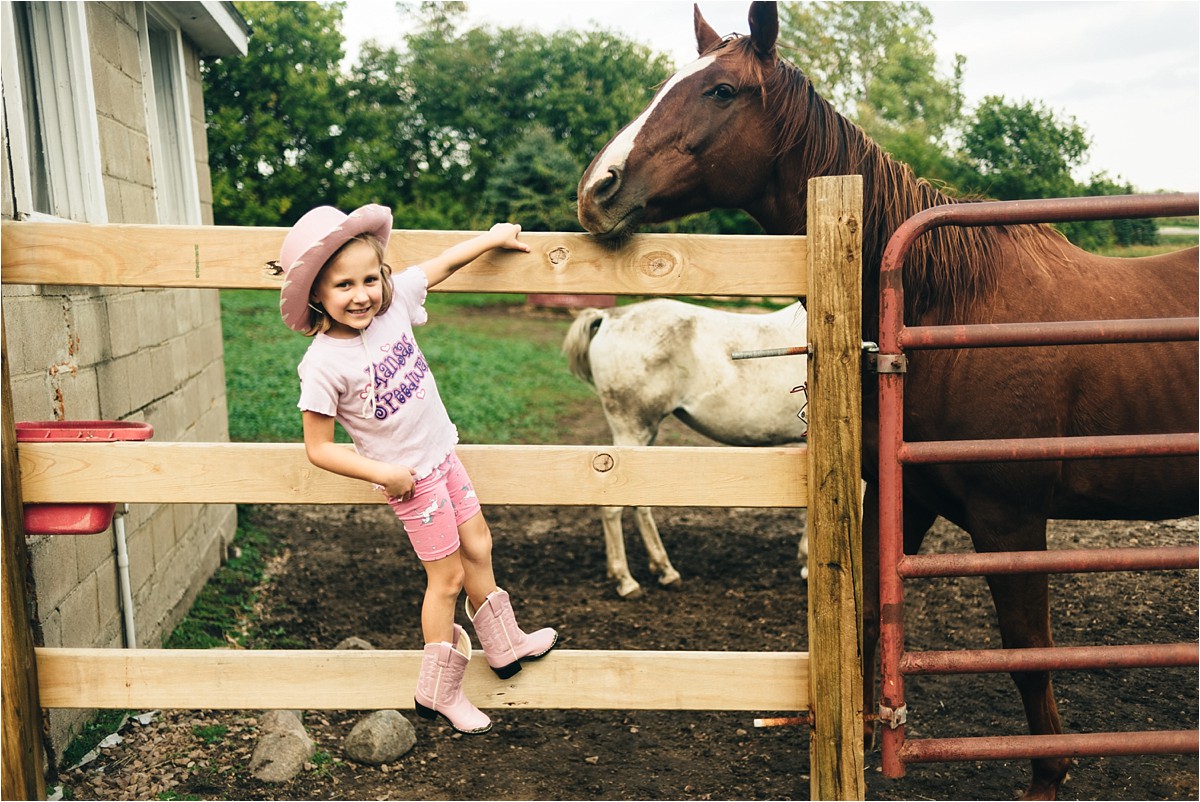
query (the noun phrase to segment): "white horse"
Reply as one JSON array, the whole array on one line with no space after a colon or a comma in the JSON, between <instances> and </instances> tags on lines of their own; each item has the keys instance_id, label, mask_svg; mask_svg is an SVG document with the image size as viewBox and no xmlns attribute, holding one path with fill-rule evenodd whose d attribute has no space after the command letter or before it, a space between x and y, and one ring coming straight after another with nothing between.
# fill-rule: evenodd
<instances>
[{"instance_id":1,"label":"white horse","mask_svg":"<svg viewBox=\"0 0 1200 802\"><path fill-rule=\"evenodd\" d=\"M572 373L597 389L615 445L642 446L654 444L661 422L671 413L695 431L721 443L739 446L772 446L802 442L808 425L800 417L807 395L796 391L806 382L806 357L798 356L732 361L731 352L802 345L807 342L806 312L800 302L768 314L723 311L667 299L657 299L608 310L584 309L577 316L561 346ZM622 507L604 507L602 513L609 576L618 582L618 594L624 598L639 593L640 585L629 573L621 523ZM650 566L663 586L681 581L662 543L649 507L637 507L635 517L650 560ZM802 576L807 577L807 530L802 533L798 555Z\"/></svg>"}]
</instances>

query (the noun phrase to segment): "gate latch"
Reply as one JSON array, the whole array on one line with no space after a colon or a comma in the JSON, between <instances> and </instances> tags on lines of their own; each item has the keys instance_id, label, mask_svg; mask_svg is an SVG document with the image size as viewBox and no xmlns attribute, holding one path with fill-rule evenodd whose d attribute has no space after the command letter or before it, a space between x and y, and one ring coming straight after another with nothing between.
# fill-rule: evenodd
<instances>
[{"instance_id":1,"label":"gate latch","mask_svg":"<svg viewBox=\"0 0 1200 802\"><path fill-rule=\"evenodd\" d=\"M868 369L879 374L901 374L907 372L907 357L903 354L890 354L868 353L866 356Z\"/></svg>"},{"instance_id":2,"label":"gate latch","mask_svg":"<svg viewBox=\"0 0 1200 802\"><path fill-rule=\"evenodd\" d=\"M905 725L907 718L907 705L901 705L897 708L893 708L880 704L879 707L879 721L887 724L889 728L894 730L901 726Z\"/></svg>"}]
</instances>

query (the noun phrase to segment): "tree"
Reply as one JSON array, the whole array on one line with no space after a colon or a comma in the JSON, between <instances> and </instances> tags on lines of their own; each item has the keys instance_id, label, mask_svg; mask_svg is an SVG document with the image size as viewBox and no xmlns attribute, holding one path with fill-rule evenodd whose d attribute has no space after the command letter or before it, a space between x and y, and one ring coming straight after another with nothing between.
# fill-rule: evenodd
<instances>
[{"instance_id":1,"label":"tree","mask_svg":"<svg viewBox=\"0 0 1200 802\"><path fill-rule=\"evenodd\" d=\"M1068 197L1082 194L1071 174L1072 169L1085 162L1090 143L1085 129L1071 117L1061 119L1039 102L1028 101L1012 104L1000 96L988 96L980 103L963 133L962 156L967 165L980 176L984 185L979 188L984 194L1002 200L1032 198Z\"/></svg>"},{"instance_id":2,"label":"tree","mask_svg":"<svg viewBox=\"0 0 1200 802\"><path fill-rule=\"evenodd\" d=\"M202 63L210 164L213 176L214 216L216 224L271 225L290 224L309 207L337 200L336 170L342 162L340 140L343 98L337 77L343 42L339 29L345 2L322 4L307 2L240 2L235 5L252 29L246 58L218 58Z\"/></svg>"},{"instance_id":3,"label":"tree","mask_svg":"<svg viewBox=\"0 0 1200 802\"><path fill-rule=\"evenodd\" d=\"M1120 219L1112 220L1078 221L1060 224L1060 228L1072 242L1085 248L1094 249L1108 246L1151 245L1157 243L1158 227L1153 219ZM1081 194L1087 196L1121 195L1133 193L1133 186L1114 180L1103 172L1092 176L1088 183L1079 187Z\"/></svg>"},{"instance_id":4,"label":"tree","mask_svg":"<svg viewBox=\"0 0 1200 802\"><path fill-rule=\"evenodd\" d=\"M653 88L669 74L668 58L611 33L567 31L546 35L515 30L463 29L464 3L400 3L413 23L399 48L366 44L357 63L345 74L340 69L343 39L338 31L345 3L241 2L236 6L252 27L249 52L243 59L214 59L202 65L217 223L285 226L311 206L323 203L349 208L373 200L391 205L401 226L425 228L463 228L485 219L483 194L494 171L530 130L546 132L578 164L586 164L597 149L648 101ZM559 173L553 198L572 196L579 171Z\"/></svg>"},{"instance_id":5,"label":"tree","mask_svg":"<svg viewBox=\"0 0 1200 802\"><path fill-rule=\"evenodd\" d=\"M407 37L401 59L409 109L421 127L419 161L440 190L478 199L501 160L537 125L580 164L586 164L607 139L649 101L651 90L670 73L666 58L615 35L601 32L561 31L548 35L517 30L475 28L454 35L441 28L424 28ZM560 176L556 194L573 193L579 174Z\"/></svg>"},{"instance_id":6,"label":"tree","mask_svg":"<svg viewBox=\"0 0 1200 802\"><path fill-rule=\"evenodd\" d=\"M962 71L965 58L957 55L949 77L938 73L931 11L916 2L818 2L780 4L780 38L786 56L789 49L816 89L841 112L864 128L871 137L898 159L909 164L920 175L949 181L958 177L949 142L961 120L963 106Z\"/></svg>"},{"instance_id":7,"label":"tree","mask_svg":"<svg viewBox=\"0 0 1200 802\"><path fill-rule=\"evenodd\" d=\"M485 218L477 228L496 220L509 220L520 223L526 231L581 231L577 218L574 184L582 168L563 142L548 129L539 124L528 129L517 145L507 152L489 177L483 198Z\"/></svg>"}]
</instances>

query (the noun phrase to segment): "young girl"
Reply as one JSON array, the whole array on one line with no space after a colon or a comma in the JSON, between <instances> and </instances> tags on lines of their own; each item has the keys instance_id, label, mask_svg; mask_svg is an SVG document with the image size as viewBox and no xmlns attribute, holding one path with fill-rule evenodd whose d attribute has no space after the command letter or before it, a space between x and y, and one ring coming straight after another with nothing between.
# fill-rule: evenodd
<instances>
[{"instance_id":1,"label":"young girl","mask_svg":"<svg viewBox=\"0 0 1200 802\"><path fill-rule=\"evenodd\" d=\"M280 253L280 268L285 272L279 305L286 325L314 338L299 367L304 438L307 456L313 464L331 472L373 483L389 499L426 571L427 583L420 615L425 648L415 695L415 710L426 719L442 715L460 733L482 733L491 728L490 719L466 699L460 685L471 654L471 639L454 621L454 608L461 590L466 589L465 607L491 668L503 679L520 671L520 660L543 656L557 643L557 632L549 627L527 635L518 627L507 593L496 586L491 559L491 535L468 475L454 453L458 432L449 418L428 365L413 336L413 327L427 322L426 291L484 253L497 248L529 252L529 246L519 241L520 225L503 223L395 276L383 259L393 223L390 208L371 204L346 214L326 205L307 212L287 234ZM355 452L334 443L334 421L340 422L355 443Z\"/></svg>"}]
</instances>

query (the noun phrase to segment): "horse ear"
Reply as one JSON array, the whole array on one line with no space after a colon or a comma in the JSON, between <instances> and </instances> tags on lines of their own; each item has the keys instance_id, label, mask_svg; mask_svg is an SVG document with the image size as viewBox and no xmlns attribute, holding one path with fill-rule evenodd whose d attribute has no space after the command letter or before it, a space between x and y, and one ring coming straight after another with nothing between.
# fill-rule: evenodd
<instances>
[{"instance_id":1,"label":"horse ear","mask_svg":"<svg viewBox=\"0 0 1200 802\"><path fill-rule=\"evenodd\" d=\"M750 7L749 16L750 36L755 52L761 57L771 57L775 55L775 47L778 34L778 17L777 4L773 2L753 2Z\"/></svg>"},{"instance_id":2,"label":"horse ear","mask_svg":"<svg viewBox=\"0 0 1200 802\"><path fill-rule=\"evenodd\" d=\"M698 4L694 4L694 25L697 44L697 51L699 55L702 55L721 41L721 38L702 16Z\"/></svg>"}]
</instances>

